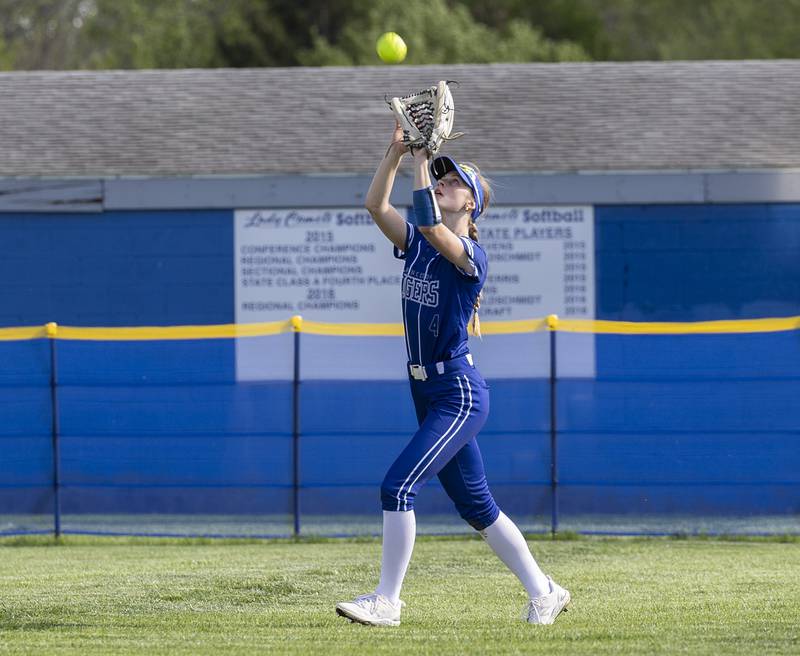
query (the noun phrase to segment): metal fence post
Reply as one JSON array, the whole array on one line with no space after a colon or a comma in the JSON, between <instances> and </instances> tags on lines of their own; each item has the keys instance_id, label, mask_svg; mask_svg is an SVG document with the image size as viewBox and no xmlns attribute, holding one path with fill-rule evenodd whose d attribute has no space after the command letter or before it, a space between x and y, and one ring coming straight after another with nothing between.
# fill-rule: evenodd
<instances>
[{"instance_id":1,"label":"metal fence post","mask_svg":"<svg viewBox=\"0 0 800 656\"><path fill-rule=\"evenodd\" d=\"M45 331L50 347L50 374L51 420L53 471L54 513L54 536L59 539L61 535L61 509L60 490L61 484L60 461L59 426L59 413L57 387L57 344L56 340L58 328L57 323L51 322L45 325Z\"/></svg>"},{"instance_id":2,"label":"metal fence post","mask_svg":"<svg viewBox=\"0 0 800 656\"><path fill-rule=\"evenodd\" d=\"M292 415L293 457L293 508L294 526L293 531L295 536L300 536L300 521L300 432L301 428L300 423L300 336L302 329L302 316L292 316L291 323L294 343L293 356L294 361L293 372Z\"/></svg>"},{"instance_id":3,"label":"metal fence post","mask_svg":"<svg viewBox=\"0 0 800 656\"><path fill-rule=\"evenodd\" d=\"M557 426L557 356L556 351L557 344L556 339L558 323L558 315L548 315L547 320L547 326L549 331L550 355L550 375L549 379L550 395L550 431L551 465L551 535L555 536L558 530L559 515L558 502L558 459Z\"/></svg>"}]
</instances>

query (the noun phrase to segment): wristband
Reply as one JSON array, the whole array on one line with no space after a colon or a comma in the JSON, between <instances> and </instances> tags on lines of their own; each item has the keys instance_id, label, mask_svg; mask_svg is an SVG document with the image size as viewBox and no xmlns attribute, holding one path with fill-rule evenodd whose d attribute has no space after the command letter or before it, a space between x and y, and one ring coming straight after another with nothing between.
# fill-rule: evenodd
<instances>
[{"instance_id":1,"label":"wristband","mask_svg":"<svg viewBox=\"0 0 800 656\"><path fill-rule=\"evenodd\" d=\"M427 227L436 225L442 222L439 208L434 196L433 186L430 186L424 189L415 190L413 193L413 215L411 223L418 226Z\"/></svg>"}]
</instances>

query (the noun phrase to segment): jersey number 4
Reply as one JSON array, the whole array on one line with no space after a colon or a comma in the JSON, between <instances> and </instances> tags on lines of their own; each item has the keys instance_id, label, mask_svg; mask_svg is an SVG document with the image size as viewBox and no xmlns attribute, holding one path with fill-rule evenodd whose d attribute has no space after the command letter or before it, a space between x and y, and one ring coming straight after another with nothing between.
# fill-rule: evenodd
<instances>
[{"instance_id":1,"label":"jersey number 4","mask_svg":"<svg viewBox=\"0 0 800 656\"><path fill-rule=\"evenodd\" d=\"M431 322L429 326L429 330L433 333L435 337L439 337L439 314L433 315L433 317Z\"/></svg>"}]
</instances>

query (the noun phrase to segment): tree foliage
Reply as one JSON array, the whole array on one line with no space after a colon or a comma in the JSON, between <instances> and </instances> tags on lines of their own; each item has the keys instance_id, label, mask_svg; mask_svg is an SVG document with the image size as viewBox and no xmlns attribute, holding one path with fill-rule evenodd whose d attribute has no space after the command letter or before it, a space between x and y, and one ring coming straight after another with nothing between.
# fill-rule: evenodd
<instances>
[{"instance_id":1,"label":"tree foliage","mask_svg":"<svg viewBox=\"0 0 800 656\"><path fill-rule=\"evenodd\" d=\"M0 69L32 69L65 68L66 63L71 63L89 7L79 0L0 0Z\"/></svg>"},{"instance_id":2,"label":"tree foliage","mask_svg":"<svg viewBox=\"0 0 800 656\"><path fill-rule=\"evenodd\" d=\"M378 65L373 43L379 34L390 29L401 33L409 45L408 64L442 63L601 60L800 58L800 0L490 0L300 0L0 0L0 69L247 67L312 65Z\"/></svg>"},{"instance_id":3,"label":"tree foliage","mask_svg":"<svg viewBox=\"0 0 800 656\"><path fill-rule=\"evenodd\" d=\"M595 4L605 6L604 18L607 30L612 29L615 37L611 44L610 57L622 60L647 59L663 60L674 59L760 59L800 57L800 0L651 0L644 2L633 0L615 0L607 4L595 0Z\"/></svg>"},{"instance_id":4,"label":"tree foliage","mask_svg":"<svg viewBox=\"0 0 800 656\"><path fill-rule=\"evenodd\" d=\"M352 19L333 40L315 32L311 48L299 53L300 64L321 65L332 63L346 65L376 65L375 37L388 30L400 32L409 46L408 64L474 63L585 60L589 58L580 46L568 40L559 41L546 38L542 32L523 20L512 19L494 28L476 20L465 5L451 5L443 0L405 0L402 4L392 0L376 0L368 5L368 9Z\"/></svg>"}]
</instances>

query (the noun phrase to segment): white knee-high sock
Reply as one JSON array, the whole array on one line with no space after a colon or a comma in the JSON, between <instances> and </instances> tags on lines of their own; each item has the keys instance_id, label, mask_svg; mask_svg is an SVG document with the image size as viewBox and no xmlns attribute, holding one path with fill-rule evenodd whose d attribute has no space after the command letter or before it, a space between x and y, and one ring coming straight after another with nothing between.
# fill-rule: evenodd
<instances>
[{"instance_id":1,"label":"white knee-high sock","mask_svg":"<svg viewBox=\"0 0 800 656\"><path fill-rule=\"evenodd\" d=\"M416 531L416 524L414 510L409 511L383 511L382 565L380 581L376 592L385 596L394 603L398 602L401 588L414 547Z\"/></svg>"},{"instance_id":2,"label":"white knee-high sock","mask_svg":"<svg viewBox=\"0 0 800 656\"><path fill-rule=\"evenodd\" d=\"M480 532L489 545L506 566L515 574L525 588L530 598L550 593L550 587L546 576L541 570L533 557L523 536L518 528L504 513L500 512L498 519L490 526Z\"/></svg>"}]
</instances>

